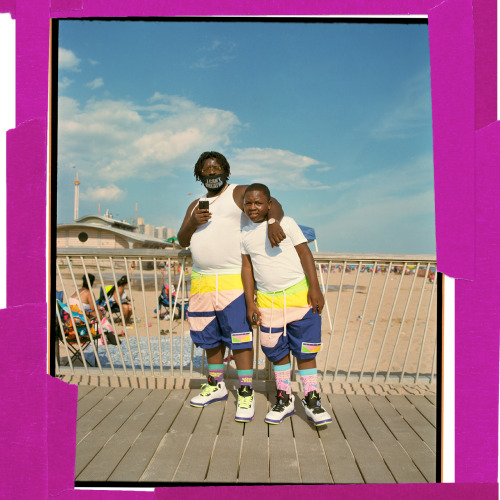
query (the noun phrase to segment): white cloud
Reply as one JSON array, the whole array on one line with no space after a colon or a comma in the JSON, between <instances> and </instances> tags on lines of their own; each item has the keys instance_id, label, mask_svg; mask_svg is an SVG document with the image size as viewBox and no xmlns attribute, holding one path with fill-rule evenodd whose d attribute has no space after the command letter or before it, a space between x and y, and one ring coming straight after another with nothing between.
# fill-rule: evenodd
<instances>
[{"instance_id":1,"label":"white cloud","mask_svg":"<svg viewBox=\"0 0 500 500\"><path fill-rule=\"evenodd\" d=\"M126 192L121 189L114 184L110 184L103 187L90 187L84 192L80 195L83 200L94 201L115 201L124 199Z\"/></svg>"},{"instance_id":2,"label":"white cloud","mask_svg":"<svg viewBox=\"0 0 500 500\"><path fill-rule=\"evenodd\" d=\"M76 71L80 71L79 67L78 67L81 60L70 50L60 47L59 50L58 63L59 69L66 70Z\"/></svg>"},{"instance_id":3,"label":"white cloud","mask_svg":"<svg viewBox=\"0 0 500 500\"><path fill-rule=\"evenodd\" d=\"M99 62L92 59L88 59L88 62L92 65L94 66L99 64Z\"/></svg>"},{"instance_id":4,"label":"white cloud","mask_svg":"<svg viewBox=\"0 0 500 500\"><path fill-rule=\"evenodd\" d=\"M65 76L63 76L61 80L58 81L58 88L62 90L65 89L71 85L74 81Z\"/></svg>"},{"instance_id":5,"label":"white cloud","mask_svg":"<svg viewBox=\"0 0 500 500\"><path fill-rule=\"evenodd\" d=\"M144 106L128 101L100 100L92 99L82 106L74 99L67 97L59 97L58 152L59 168L72 165L95 181L118 183L127 179L152 179L156 181L168 177L177 177L183 172L192 172L194 161L202 151L213 150L223 151L227 155L232 167L232 176L248 178L250 172L253 179L285 190L302 189L308 190L329 189L315 170L326 171L329 167L312 158L281 149L265 148L231 149L232 139L241 126L237 116L230 111L200 106L185 98L155 93Z\"/></svg>"},{"instance_id":6,"label":"white cloud","mask_svg":"<svg viewBox=\"0 0 500 500\"><path fill-rule=\"evenodd\" d=\"M82 108L76 100L64 96L59 99L60 117L58 131L59 162L61 166L74 163L101 178L111 181L129 178L158 178L175 175L178 169L193 169L193 158L197 158L201 151L228 147L231 136L240 125L237 117L231 112L214 108L201 107L188 100L174 96L155 94L148 105L140 106L128 101L91 100Z\"/></svg>"},{"instance_id":7,"label":"white cloud","mask_svg":"<svg viewBox=\"0 0 500 500\"><path fill-rule=\"evenodd\" d=\"M236 55L236 50L238 46L235 42L226 40L214 39L207 45L200 48L200 50L204 55L194 62L190 67L201 69L207 69L219 67L219 66L235 59Z\"/></svg>"},{"instance_id":8,"label":"white cloud","mask_svg":"<svg viewBox=\"0 0 500 500\"><path fill-rule=\"evenodd\" d=\"M404 138L408 136L410 131L414 131L416 128L429 125L431 118L430 73L427 71L417 75L409 81L403 90L402 95L394 101L394 105L388 108L386 114L382 116L379 122L375 124L371 132L373 137L382 139L399 138Z\"/></svg>"},{"instance_id":9,"label":"white cloud","mask_svg":"<svg viewBox=\"0 0 500 500\"><path fill-rule=\"evenodd\" d=\"M260 182L284 189L327 189L330 187L325 185L318 180L313 180L307 175L313 167L320 165L318 161L306 156L299 155L292 152L278 149L266 148L249 148L245 149L235 149L231 158L232 172L232 176L248 178L249 173L255 182Z\"/></svg>"},{"instance_id":10,"label":"white cloud","mask_svg":"<svg viewBox=\"0 0 500 500\"><path fill-rule=\"evenodd\" d=\"M307 207L307 215L309 222L317 231L319 248L332 251L355 252L370 246L372 252L417 253L426 248L425 253L435 252L434 231L434 203L432 154L416 158L406 164L393 169L379 170L352 180L335 182L326 204L324 198ZM337 167L335 172L342 172L350 169Z\"/></svg>"},{"instance_id":11,"label":"white cloud","mask_svg":"<svg viewBox=\"0 0 500 500\"><path fill-rule=\"evenodd\" d=\"M104 83L103 79L99 77L90 82L87 83L86 86L92 89L96 89L104 85Z\"/></svg>"}]
</instances>

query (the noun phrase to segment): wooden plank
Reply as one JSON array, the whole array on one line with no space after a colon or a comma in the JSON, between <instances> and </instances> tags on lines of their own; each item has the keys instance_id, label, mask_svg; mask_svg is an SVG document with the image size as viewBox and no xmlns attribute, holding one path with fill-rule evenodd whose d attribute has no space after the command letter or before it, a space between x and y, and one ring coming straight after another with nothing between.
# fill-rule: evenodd
<instances>
[{"instance_id":1,"label":"wooden plank","mask_svg":"<svg viewBox=\"0 0 500 500\"><path fill-rule=\"evenodd\" d=\"M106 481L110 476L138 436L149 422L168 395L169 391L161 390L157 390L149 393L131 415L115 433L110 438L103 447L77 477L77 481Z\"/></svg>"},{"instance_id":2,"label":"wooden plank","mask_svg":"<svg viewBox=\"0 0 500 500\"><path fill-rule=\"evenodd\" d=\"M100 401L82 416L82 418L77 419L76 441L77 445L92 430L131 392L131 388L121 388L117 389L113 389L106 394ZM103 392L107 388L103 388ZM96 388L97 390L102 388Z\"/></svg>"},{"instance_id":3,"label":"wooden plank","mask_svg":"<svg viewBox=\"0 0 500 500\"><path fill-rule=\"evenodd\" d=\"M329 400L327 396L323 396L321 401L324 408L332 417L332 422L326 426L321 426L318 431L333 477L334 483L341 484L359 484L364 483L363 479L350 448L339 426Z\"/></svg>"},{"instance_id":4,"label":"wooden plank","mask_svg":"<svg viewBox=\"0 0 500 500\"><path fill-rule=\"evenodd\" d=\"M147 390L134 390L127 395L88 435L77 444L76 452L75 477L77 478L86 466L129 417L141 403L142 401L151 391ZM120 390L115 388L111 394Z\"/></svg>"},{"instance_id":5,"label":"wooden plank","mask_svg":"<svg viewBox=\"0 0 500 500\"><path fill-rule=\"evenodd\" d=\"M415 408L404 396L397 396L387 395L388 399L390 402L403 417L412 428L431 449L436 454L436 430Z\"/></svg>"},{"instance_id":6,"label":"wooden plank","mask_svg":"<svg viewBox=\"0 0 500 500\"><path fill-rule=\"evenodd\" d=\"M109 481L138 482L143 473L154 455L162 439L168 431L183 405L189 392L188 390L178 390L172 391L168 390L169 394L167 398L125 455L109 478Z\"/></svg>"},{"instance_id":7,"label":"wooden plank","mask_svg":"<svg viewBox=\"0 0 500 500\"><path fill-rule=\"evenodd\" d=\"M94 390L94 386L78 386L78 402L90 392Z\"/></svg>"},{"instance_id":8,"label":"wooden plank","mask_svg":"<svg viewBox=\"0 0 500 500\"><path fill-rule=\"evenodd\" d=\"M77 407L77 419L80 419L82 417L91 409L103 399L105 398L105 396L111 392L112 388L106 387L97 387L85 386L87 387L91 387L92 391L87 391L87 394L80 399L79 397ZM79 395L80 397L80 387L79 389Z\"/></svg>"},{"instance_id":9,"label":"wooden plank","mask_svg":"<svg viewBox=\"0 0 500 500\"><path fill-rule=\"evenodd\" d=\"M436 482L436 456L394 408L385 397L370 397L367 398L396 438L406 451L428 482Z\"/></svg>"},{"instance_id":10,"label":"wooden plank","mask_svg":"<svg viewBox=\"0 0 500 500\"><path fill-rule=\"evenodd\" d=\"M281 424L275 425L269 425L269 461L270 483L284 483L288 484L301 483L301 479L291 421L292 416L286 419ZM267 395L272 407L275 402L275 393ZM295 404L296 409L299 402L296 397Z\"/></svg>"},{"instance_id":11,"label":"wooden plank","mask_svg":"<svg viewBox=\"0 0 500 500\"><path fill-rule=\"evenodd\" d=\"M199 410L201 414L181 460L172 480L176 482L183 482L200 483L205 481L210 461L221 422L226 406L227 401L222 401L207 406Z\"/></svg>"},{"instance_id":12,"label":"wooden plank","mask_svg":"<svg viewBox=\"0 0 500 500\"><path fill-rule=\"evenodd\" d=\"M403 448L398 442L366 398L362 396L349 396L348 398L353 408L356 412L365 429L368 433L378 449L388 467L398 483L426 483L424 476L419 471Z\"/></svg>"},{"instance_id":13,"label":"wooden plank","mask_svg":"<svg viewBox=\"0 0 500 500\"><path fill-rule=\"evenodd\" d=\"M201 414L196 426L175 474L172 481L179 482L201 483L205 480L220 425L225 409L227 401L225 402L217 402L198 410Z\"/></svg>"},{"instance_id":14,"label":"wooden plank","mask_svg":"<svg viewBox=\"0 0 500 500\"><path fill-rule=\"evenodd\" d=\"M426 394L425 397L429 402L435 406L437 406L437 396L433 394Z\"/></svg>"},{"instance_id":15,"label":"wooden plank","mask_svg":"<svg viewBox=\"0 0 500 500\"><path fill-rule=\"evenodd\" d=\"M295 407L296 413L292 420L293 431L295 437L296 447L302 483L311 484L332 484L333 480L316 426L309 421L306 414L302 403L297 396Z\"/></svg>"},{"instance_id":16,"label":"wooden plank","mask_svg":"<svg viewBox=\"0 0 500 500\"><path fill-rule=\"evenodd\" d=\"M266 394L255 392L256 404L256 408L254 420L251 423L245 424L239 471L238 482L248 484L257 483L263 484L269 482L269 463L268 424L264 422L265 416L268 411L268 402Z\"/></svg>"},{"instance_id":17,"label":"wooden plank","mask_svg":"<svg viewBox=\"0 0 500 500\"><path fill-rule=\"evenodd\" d=\"M171 481L175 473L198 420L202 413L201 409L190 406L189 402L191 398L198 394L200 389L190 391L179 412L176 416L166 435L162 438L156 451L148 466L142 475L139 481L156 482L158 483Z\"/></svg>"},{"instance_id":18,"label":"wooden plank","mask_svg":"<svg viewBox=\"0 0 500 500\"><path fill-rule=\"evenodd\" d=\"M329 399L340 427L347 440L360 469L363 478L366 483L395 483L394 479L384 462L379 452L363 427L348 400L346 395L328 395Z\"/></svg>"},{"instance_id":19,"label":"wooden plank","mask_svg":"<svg viewBox=\"0 0 500 500\"><path fill-rule=\"evenodd\" d=\"M237 483L241 446L246 425L252 426L254 422L246 424L234 421L236 410L236 397L234 391L229 391L229 396L225 406L225 409L220 428L213 451L207 475L205 482L212 483Z\"/></svg>"},{"instance_id":20,"label":"wooden plank","mask_svg":"<svg viewBox=\"0 0 500 500\"><path fill-rule=\"evenodd\" d=\"M410 395L406 397L414 407L429 421L434 428L436 427L436 407L428 400L423 396Z\"/></svg>"}]
</instances>

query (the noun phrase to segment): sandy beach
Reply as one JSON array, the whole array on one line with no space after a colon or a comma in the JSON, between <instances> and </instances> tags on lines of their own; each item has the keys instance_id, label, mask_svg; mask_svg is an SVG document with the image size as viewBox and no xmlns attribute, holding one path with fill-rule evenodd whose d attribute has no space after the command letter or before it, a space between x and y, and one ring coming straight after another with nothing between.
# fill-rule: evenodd
<instances>
[{"instance_id":1,"label":"sandy beach","mask_svg":"<svg viewBox=\"0 0 500 500\"><path fill-rule=\"evenodd\" d=\"M364 364L363 374L369 375L376 369L379 376L385 373L391 364L391 374L398 374L403 368L406 375L431 373L435 359L437 327L437 290L427 278L413 275L402 276L394 273L359 273L353 272L333 272L329 276L325 307L322 316L322 349L317 358L318 370L340 375L360 373ZM129 338L146 338L181 337L189 339L189 327L187 321L162 319L154 311L158 306L158 298L161 288L161 273L157 272L156 286L153 271L143 271L143 277L136 271L132 284L126 291L134 304L134 316L133 325L126 329L121 325L115 325L117 332L125 332ZM75 286L68 269L61 269L65 292L70 295L74 292ZM99 273L94 266L86 270L96 275L93 291L96 298L99 294ZM113 283L112 273L100 270L107 285ZM79 287L81 283L82 269L75 266L74 271ZM179 273L172 277L172 283L178 288ZM55 288L61 292L63 288L58 275ZM115 272L117 279L126 272L118 268ZM327 272L318 275L323 281L326 286ZM257 358L264 359L261 350ZM342 288L339 295L341 278L343 279ZM182 291L178 290L177 297L182 296ZM187 275L187 288L189 288L189 275ZM168 285L168 273L164 278ZM60 353L64 357L64 346ZM187 290L184 296L190 296Z\"/></svg>"}]
</instances>

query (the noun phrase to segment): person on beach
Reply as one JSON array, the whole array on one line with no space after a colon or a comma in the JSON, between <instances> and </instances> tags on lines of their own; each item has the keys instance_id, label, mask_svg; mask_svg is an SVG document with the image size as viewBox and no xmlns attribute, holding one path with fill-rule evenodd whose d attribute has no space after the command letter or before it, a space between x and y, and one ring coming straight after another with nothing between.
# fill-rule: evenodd
<instances>
[{"instance_id":1,"label":"person on beach","mask_svg":"<svg viewBox=\"0 0 500 500\"><path fill-rule=\"evenodd\" d=\"M331 417L321 405L318 389L316 356L321 348L321 314L324 304L324 298L319 286L314 260L302 231L291 217L283 217L281 224L287 238L274 249L267 240L268 213L274 205L268 187L262 184L252 184L246 188L244 196L244 210L250 221L241 232L242 276L248 318L253 324L260 325L260 339L263 352L273 364L277 388L276 403L265 417L265 423L279 424L294 413L294 397L291 392L291 373L290 352L296 357L304 393L303 405L307 416L317 426L332 422ZM255 304L255 287L257 298Z\"/></svg>"},{"instance_id":2,"label":"person on beach","mask_svg":"<svg viewBox=\"0 0 500 500\"><path fill-rule=\"evenodd\" d=\"M132 307L130 303L126 292L125 287L128 282L127 276L124 275L118 280L117 285L117 289L115 289L111 297L109 298L110 306L118 305L118 300L121 303L126 326L127 325L131 325ZM106 287L106 293L109 295L111 292L111 288L115 288L112 286L110 287Z\"/></svg>"},{"instance_id":3,"label":"person on beach","mask_svg":"<svg viewBox=\"0 0 500 500\"><path fill-rule=\"evenodd\" d=\"M80 306L80 300L84 310L83 312L90 318L102 318L102 308L99 307L96 309L94 304L95 302L93 298L91 289L95 280L95 275L88 273L89 282L84 274L82 277L82 286L76 293L76 291L69 297L68 304L71 308L77 312L82 313ZM79 301L78 295L80 299Z\"/></svg>"},{"instance_id":4,"label":"person on beach","mask_svg":"<svg viewBox=\"0 0 500 500\"><path fill-rule=\"evenodd\" d=\"M239 379L238 400L235 420L241 422L252 421L255 410L255 404L252 386L253 378L253 349L252 328L247 318L241 275L240 230L246 219L243 210L243 198L246 186L229 184L230 167L226 158L218 152L203 152L195 164L194 173L196 180L201 181L207 190L206 198L210 208L199 208L198 199L190 204L177 236L180 245L191 249L193 264L188 314L191 337L196 346L206 349L209 375L207 383L202 386L201 393L191 400L191 406L202 407L217 401L226 400L228 396L223 377L223 364L225 348L229 348L233 353ZM272 246L279 245L285 237L279 221L283 216L281 205L274 199L273 209L269 211L269 241Z\"/></svg>"}]
</instances>

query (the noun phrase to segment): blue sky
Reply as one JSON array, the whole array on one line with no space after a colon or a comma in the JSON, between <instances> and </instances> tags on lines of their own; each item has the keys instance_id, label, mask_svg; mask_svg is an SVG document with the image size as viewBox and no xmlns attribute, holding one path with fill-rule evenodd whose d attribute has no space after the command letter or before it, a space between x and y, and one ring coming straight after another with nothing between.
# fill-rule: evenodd
<instances>
[{"instance_id":1,"label":"blue sky","mask_svg":"<svg viewBox=\"0 0 500 500\"><path fill-rule=\"evenodd\" d=\"M265 182L290 216L316 229L319 251L341 252L435 253L432 129L428 35L427 24L200 22L61 21L59 25L59 104L57 222L73 220L73 182L76 169L81 180L79 215L96 214L99 205L121 219L134 217L136 201L139 215L149 223L178 229L190 201L204 192L201 184L195 182L192 169L201 151L218 150L230 160L232 183Z\"/></svg>"}]
</instances>

